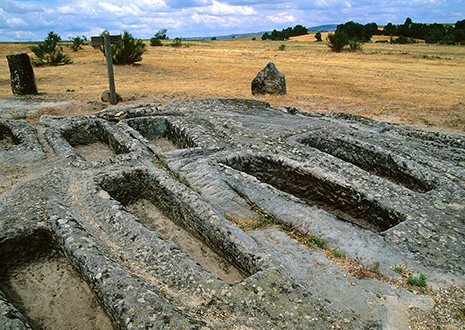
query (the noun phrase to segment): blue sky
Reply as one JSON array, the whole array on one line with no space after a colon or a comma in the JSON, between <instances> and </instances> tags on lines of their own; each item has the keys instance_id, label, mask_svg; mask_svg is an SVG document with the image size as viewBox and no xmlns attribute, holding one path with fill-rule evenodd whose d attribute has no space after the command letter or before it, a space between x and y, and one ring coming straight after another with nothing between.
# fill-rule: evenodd
<instances>
[{"instance_id":1,"label":"blue sky","mask_svg":"<svg viewBox=\"0 0 465 330\"><path fill-rule=\"evenodd\" d=\"M226 34L255 32L280 29L299 24L309 27L325 24L339 24L352 20L363 24L373 22L382 25L387 23L402 24L408 16L415 22L430 23L454 23L465 18L465 0L304 0L171 0L20 0L0 0L0 41L20 41L43 40L49 31L54 31L64 39L84 35L88 37L99 34L106 29L116 35L127 29L135 38L150 38L159 30L165 28L169 37L217 36Z\"/></svg>"}]
</instances>

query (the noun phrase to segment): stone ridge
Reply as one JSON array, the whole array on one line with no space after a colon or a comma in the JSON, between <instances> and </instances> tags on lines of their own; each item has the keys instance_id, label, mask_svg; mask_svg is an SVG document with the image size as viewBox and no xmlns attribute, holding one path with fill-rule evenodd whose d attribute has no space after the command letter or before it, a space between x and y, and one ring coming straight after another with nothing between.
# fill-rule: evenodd
<instances>
[{"instance_id":1,"label":"stone ridge","mask_svg":"<svg viewBox=\"0 0 465 330\"><path fill-rule=\"evenodd\" d=\"M408 271L427 274L429 284L440 287L465 285L465 210L465 138L457 136L425 132L350 115L309 113L295 108L274 109L270 104L254 100L230 99L204 99L158 104L114 107L92 116L70 118L42 116L40 123L49 127L43 134L58 158L41 163L40 173L3 194L0 199L0 269L6 269L46 244L62 252L77 271L89 284L117 329L408 329L408 308L432 309L432 299L373 279L358 279L344 272L320 250L306 248L274 226L245 233L227 219L254 219L257 207L281 223L295 226L300 232L318 235L329 248L335 248L368 266L378 263L380 272L395 279L401 277L392 270L395 265L408 264ZM242 280L233 282L221 278L155 230L151 230L130 208L144 200L214 251L241 274ZM1 295L0 327L13 329L26 328L26 322L15 308ZM80 153L80 146L103 143L112 150L113 156L92 160ZM38 132L16 121L2 120L0 126L9 128L13 135L36 141ZM0 160L10 159L9 149L0 150ZM7 148L26 148L24 139ZM174 151L163 150L171 142ZM18 161L38 161L33 157Z\"/></svg>"}]
</instances>

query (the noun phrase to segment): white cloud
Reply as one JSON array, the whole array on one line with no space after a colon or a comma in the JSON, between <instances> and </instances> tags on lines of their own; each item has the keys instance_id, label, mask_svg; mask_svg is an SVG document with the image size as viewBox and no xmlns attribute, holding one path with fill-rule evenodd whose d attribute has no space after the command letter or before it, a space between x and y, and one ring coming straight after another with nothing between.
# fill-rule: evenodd
<instances>
[{"instance_id":1,"label":"white cloud","mask_svg":"<svg viewBox=\"0 0 465 330\"><path fill-rule=\"evenodd\" d=\"M206 12L215 15L223 16L224 15L254 15L258 13L250 6L242 6L230 5L226 4L213 0L211 5L204 7L197 7L196 10L202 12Z\"/></svg>"},{"instance_id":2,"label":"white cloud","mask_svg":"<svg viewBox=\"0 0 465 330\"><path fill-rule=\"evenodd\" d=\"M272 16L267 16L267 19L273 22L274 23L280 24L285 23L291 23L296 21L295 17L291 14L285 13L279 13L278 15Z\"/></svg>"},{"instance_id":3,"label":"white cloud","mask_svg":"<svg viewBox=\"0 0 465 330\"><path fill-rule=\"evenodd\" d=\"M14 17L8 17L5 22L7 26L12 27L21 27L26 25L26 23L22 18Z\"/></svg>"},{"instance_id":4,"label":"white cloud","mask_svg":"<svg viewBox=\"0 0 465 330\"><path fill-rule=\"evenodd\" d=\"M167 28L169 37L178 36L186 37L191 36L214 35L253 32L284 28L291 25L300 24L308 27L323 24L343 23L352 20L363 24L374 21L379 24L384 24L390 21L396 24L403 23L406 17L410 17L416 22L454 22L464 18L463 0L310 0L277 0L272 2L263 0L43 0L0 0L0 41L23 40L41 40L51 29L62 36L77 35L96 35L107 29L113 33L119 33L126 29L137 38L150 38L158 29Z\"/></svg>"}]
</instances>

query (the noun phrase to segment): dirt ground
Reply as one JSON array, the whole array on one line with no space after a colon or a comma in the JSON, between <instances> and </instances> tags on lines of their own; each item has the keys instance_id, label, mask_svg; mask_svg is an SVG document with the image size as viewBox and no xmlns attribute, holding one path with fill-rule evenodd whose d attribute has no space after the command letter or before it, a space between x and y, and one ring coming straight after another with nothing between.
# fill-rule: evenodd
<instances>
[{"instance_id":1,"label":"dirt ground","mask_svg":"<svg viewBox=\"0 0 465 330\"><path fill-rule=\"evenodd\" d=\"M415 125L422 128L465 134L465 47L423 44L399 45L382 44L373 42L365 44L361 53L332 53L324 42L317 43L311 34L286 41L261 41L258 35L254 41L251 37L212 41L195 41L185 40L179 48L170 47L171 41L165 41L165 47L152 47L147 40L147 49L139 63L127 66L114 66L116 89L126 103L139 102L165 103L169 101L210 97L226 97L253 98L269 102L275 107L294 106L305 110L318 112L339 111L367 116L384 121ZM59 115L78 115L96 112L109 105L99 101L103 90L108 89L105 59L101 52L87 45L76 53L64 46L64 52L68 53L74 62L70 65L53 67L34 67L36 80L41 98L80 101L52 109ZM288 94L279 96L252 96L251 91L251 82L255 76L271 60L286 77ZM13 44L1 43L0 48L0 100L12 96L9 80L9 70L5 55L23 50L32 56L28 44ZM283 51L277 50L282 45L286 46Z\"/></svg>"},{"instance_id":2,"label":"dirt ground","mask_svg":"<svg viewBox=\"0 0 465 330\"><path fill-rule=\"evenodd\" d=\"M34 329L53 330L69 330L94 329L109 330L113 329L110 321L87 284L77 276L64 257L55 256L53 257L44 257L10 270L8 280L0 282L0 288L15 306L21 306L20 310Z\"/></svg>"},{"instance_id":3,"label":"dirt ground","mask_svg":"<svg viewBox=\"0 0 465 330\"><path fill-rule=\"evenodd\" d=\"M181 247L184 251L224 281L231 284L240 282L245 278L243 274L229 262L209 248L205 243L191 234L182 227L176 224L164 215L148 200L142 199L128 206L127 209L137 217L145 225L151 230L155 231L167 240L176 244Z\"/></svg>"}]
</instances>

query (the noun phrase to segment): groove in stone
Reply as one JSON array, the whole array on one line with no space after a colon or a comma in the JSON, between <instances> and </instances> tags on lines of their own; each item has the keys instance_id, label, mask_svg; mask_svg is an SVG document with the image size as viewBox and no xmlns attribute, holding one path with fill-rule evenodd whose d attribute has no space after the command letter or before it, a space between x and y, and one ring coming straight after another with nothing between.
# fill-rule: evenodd
<instances>
[{"instance_id":1,"label":"groove in stone","mask_svg":"<svg viewBox=\"0 0 465 330\"><path fill-rule=\"evenodd\" d=\"M96 160L113 156L117 154L123 154L129 151L126 147L122 145L112 136L111 132L99 122L92 122L86 125L82 125L63 132L63 136L77 152L79 152L83 158L89 161L92 160Z\"/></svg>"},{"instance_id":2,"label":"groove in stone","mask_svg":"<svg viewBox=\"0 0 465 330\"><path fill-rule=\"evenodd\" d=\"M3 241L0 247L0 288L7 298L24 317L33 329L96 329L109 330L113 329L110 319L99 304L97 299L86 282L78 276L68 261L55 245L49 233L45 231L38 231L32 235L9 241Z\"/></svg>"},{"instance_id":3,"label":"groove in stone","mask_svg":"<svg viewBox=\"0 0 465 330\"><path fill-rule=\"evenodd\" d=\"M396 225L405 220L403 216L392 211L385 209L373 200L369 200L362 194L348 187L343 186L330 178L322 176L308 169L280 160L264 156L250 156L229 158L224 161L225 165L253 176L259 180L287 193L291 194L303 200L310 205L314 205L334 215L340 220L352 223L375 232L382 232Z\"/></svg>"},{"instance_id":4,"label":"groove in stone","mask_svg":"<svg viewBox=\"0 0 465 330\"><path fill-rule=\"evenodd\" d=\"M405 161L399 164L399 157L395 160L389 152L384 153L372 146L368 146L361 141L353 142L347 141L341 138L328 136L322 137L310 135L299 141L302 143L350 163L355 165L370 173L386 179L392 182L403 186L413 191L424 193L433 189L433 184L421 178L417 177L409 168Z\"/></svg>"},{"instance_id":5,"label":"groove in stone","mask_svg":"<svg viewBox=\"0 0 465 330\"><path fill-rule=\"evenodd\" d=\"M16 137L14 135L9 127L0 124L0 148L2 148L9 149L7 148L14 145L18 145L20 143Z\"/></svg>"},{"instance_id":6,"label":"groove in stone","mask_svg":"<svg viewBox=\"0 0 465 330\"><path fill-rule=\"evenodd\" d=\"M143 117L138 118L134 118L127 121L127 124L131 127L136 130L152 144L157 146L166 152L178 149L188 148L196 146L192 139L181 129L172 123L167 119L163 118Z\"/></svg>"},{"instance_id":7,"label":"groove in stone","mask_svg":"<svg viewBox=\"0 0 465 330\"><path fill-rule=\"evenodd\" d=\"M171 191L161 185L157 179L138 171L133 171L121 177L114 177L109 180L103 180L100 184L103 189L108 192L111 197L118 201L142 223L150 230L157 232L165 239L178 245L195 260L227 283L237 283L249 276L251 272L247 271L228 251L223 251L215 246L215 241L219 237L210 237L210 233L201 223L202 219L185 205L180 205Z\"/></svg>"}]
</instances>

